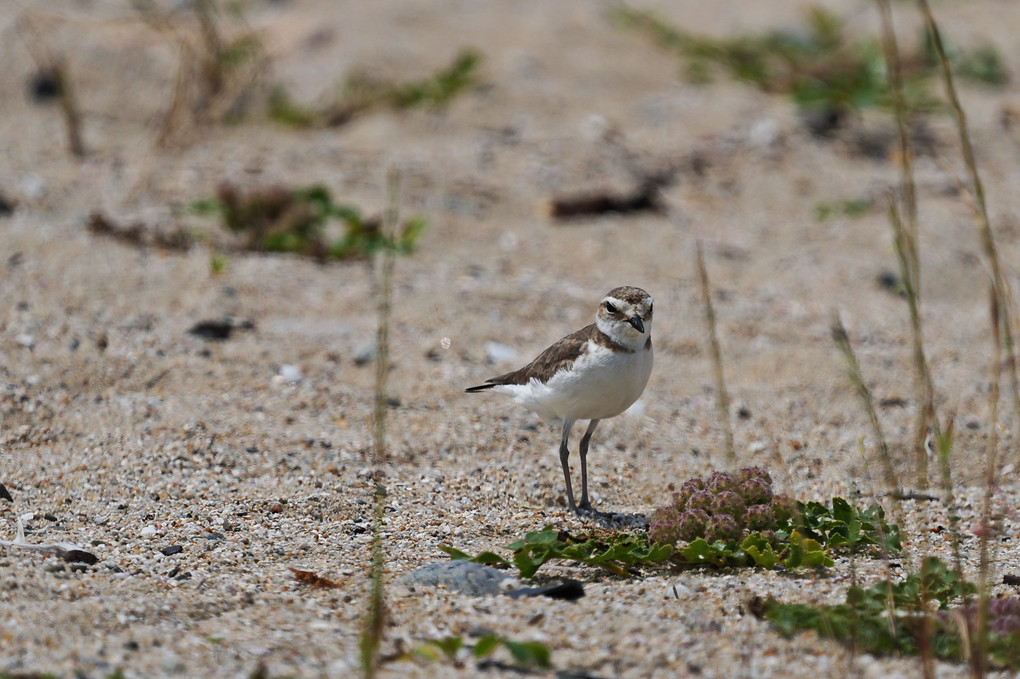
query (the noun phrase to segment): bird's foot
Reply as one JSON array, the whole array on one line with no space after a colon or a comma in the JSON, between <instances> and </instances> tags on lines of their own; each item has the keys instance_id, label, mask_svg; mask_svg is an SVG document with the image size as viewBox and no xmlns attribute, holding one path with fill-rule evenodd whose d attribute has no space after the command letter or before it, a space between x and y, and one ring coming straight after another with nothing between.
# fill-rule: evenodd
<instances>
[{"instance_id":1,"label":"bird's foot","mask_svg":"<svg viewBox=\"0 0 1020 679\"><path fill-rule=\"evenodd\" d=\"M579 504L574 511L578 517L586 518L609 519L615 515L611 512L605 512L595 509L589 504Z\"/></svg>"}]
</instances>

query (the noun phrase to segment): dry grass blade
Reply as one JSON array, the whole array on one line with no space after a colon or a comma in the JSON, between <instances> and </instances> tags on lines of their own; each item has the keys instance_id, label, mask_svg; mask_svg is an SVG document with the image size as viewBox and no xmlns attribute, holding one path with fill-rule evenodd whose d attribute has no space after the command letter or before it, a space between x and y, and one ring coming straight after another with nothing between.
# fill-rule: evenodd
<instances>
[{"instance_id":1,"label":"dry grass blade","mask_svg":"<svg viewBox=\"0 0 1020 679\"><path fill-rule=\"evenodd\" d=\"M707 270L705 265L702 245L700 240L697 244L697 262L702 300L704 306L710 345L711 349L717 393L717 405L719 420L724 429L726 460L732 471L737 469L737 459L734 446L732 427L729 410L729 396L725 386L721 350L717 333L714 309L711 298L711 290Z\"/></svg>"},{"instance_id":2,"label":"dry grass blade","mask_svg":"<svg viewBox=\"0 0 1020 679\"><path fill-rule=\"evenodd\" d=\"M864 380L859 363L851 345L847 332L837 312L834 316L831 328L832 337L838 349L842 353L847 364L847 374L868 416L879 452L879 458L888 492L894 497L902 495L893 461L878 419L873 397ZM901 523L897 508L897 523Z\"/></svg>"},{"instance_id":3,"label":"dry grass blade","mask_svg":"<svg viewBox=\"0 0 1020 679\"><path fill-rule=\"evenodd\" d=\"M917 261L917 207L916 188L913 175L913 159L907 117L907 109L903 87L902 66L893 23L890 0L877 0L882 18L883 47L885 55L889 88L893 101L901 168L901 187L911 239L908 248L912 260ZM919 285L919 269L912 271L917 277L912 280L915 287Z\"/></svg>"},{"instance_id":4,"label":"dry grass blade","mask_svg":"<svg viewBox=\"0 0 1020 679\"><path fill-rule=\"evenodd\" d=\"M900 171L900 190L906 219L901 221L895 195L890 197L890 219L894 232L894 242L909 307L913 343L914 377L917 406L913 448L915 455L915 484L920 491L928 487L927 453L924 444L929 431L940 431L934 405L934 389L924 350L920 310L920 282L919 232L916 188L913 172L913 157L907 118L908 114L903 84L901 59L894 29L890 0L877 0L882 18L882 32L889 91L892 97L899 149Z\"/></svg>"},{"instance_id":5,"label":"dry grass blade","mask_svg":"<svg viewBox=\"0 0 1020 679\"><path fill-rule=\"evenodd\" d=\"M938 459L943 490L949 525L949 536L954 558L954 570L958 579L963 583L964 579L959 516L957 510L950 461L953 446L954 424L954 418L950 417L945 431L940 434L938 438L932 441ZM960 636L964 643L964 653L968 662L973 662L974 657L971 651L971 643L976 640L971 636L973 632L965 623L965 619L958 611L954 616L954 620L958 623L964 620L964 626L960 628ZM964 606L968 603L965 599Z\"/></svg>"},{"instance_id":6,"label":"dry grass blade","mask_svg":"<svg viewBox=\"0 0 1020 679\"><path fill-rule=\"evenodd\" d=\"M960 542L959 518L956 507L950 460L953 446L954 428L954 419L950 417L946 430L936 439L932 441L939 463L941 480L949 524L949 534L954 555L954 568L958 576L962 581L963 575L962 556Z\"/></svg>"},{"instance_id":7,"label":"dry grass blade","mask_svg":"<svg viewBox=\"0 0 1020 679\"><path fill-rule=\"evenodd\" d=\"M993 329L993 351L992 376L989 393L990 417L991 423L986 452L986 480L982 506L979 542L979 567L978 580L979 602L977 621L977 629L970 632L977 637L973 641L976 651L971 655L972 669L975 676L984 676L987 671L987 643L989 600L989 586L992 579L992 561L990 557L990 541L993 534L992 513L993 488L995 483L998 443L997 428L1000 394L1000 378L1002 355L1001 302L998 298L994 283L990 290L990 313Z\"/></svg>"},{"instance_id":8,"label":"dry grass blade","mask_svg":"<svg viewBox=\"0 0 1020 679\"><path fill-rule=\"evenodd\" d=\"M386 455L386 410L387 404L386 385L389 368L389 337L394 271L396 253L393 247L384 247L381 252L382 261L378 311L373 460L375 485L374 489L371 552L371 582L369 606L360 642L361 660L363 675L366 679L373 679L377 673L379 662L379 651L384 629L384 607L383 582L384 548L382 537L382 527L385 510L386 489L381 467ZM400 173L392 169L388 176L389 203L383 225L385 239L392 239L397 230L399 220L398 207L400 184Z\"/></svg>"},{"instance_id":9,"label":"dry grass blade","mask_svg":"<svg viewBox=\"0 0 1020 679\"><path fill-rule=\"evenodd\" d=\"M998 421L1003 351L1011 376L1015 409L1020 424L1020 383L1018 379L1011 309L1008 304L1010 298L1008 282L1002 270L991 226L982 181L978 171L965 113L956 90L952 72L937 23L926 0L918 0L931 43L939 63L946 92L957 124L964 161L970 176L972 197L976 206L979 233L992 276L990 295L990 313L994 344L991 386L989 393L990 425L986 458L986 480L981 519L981 532L979 544L979 603L976 630L970 630L973 649L970 655L972 676L981 677L987 674L988 585L991 580L992 564L988 546L992 535L991 517L992 491L995 484L998 452Z\"/></svg>"},{"instance_id":10,"label":"dry grass blade","mask_svg":"<svg viewBox=\"0 0 1020 679\"><path fill-rule=\"evenodd\" d=\"M173 141L187 125L189 104L189 88L188 84L191 79L189 64L189 52L184 44L179 44L178 49L179 57L169 104L164 115L156 142L157 147L164 148L172 145Z\"/></svg>"},{"instance_id":11,"label":"dry grass blade","mask_svg":"<svg viewBox=\"0 0 1020 679\"><path fill-rule=\"evenodd\" d=\"M940 426L934 404L934 386L925 354L920 312L920 297L918 287L920 264L917 258L916 235L912 237L902 222L895 196L891 195L889 201L889 219L894 235L894 249L896 253L908 305L912 334L913 355L915 370L915 386L918 411L916 421L913 448L915 455L915 482L919 491L928 487L927 452L925 442L930 432L940 433Z\"/></svg>"},{"instance_id":12,"label":"dry grass blade","mask_svg":"<svg viewBox=\"0 0 1020 679\"><path fill-rule=\"evenodd\" d=\"M1020 377L1018 373L1012 309L1008 305L1011 296L1007 279L1002 269L990 222L983 184L977 166L966 117L954 83L952 71L944 46L939 29L927 0L918 0L918 4L926 25L932 47L939 63L947 96L956 121L960 139L962 153L971 181L970 191L977 210L978 227L982 244L992 275L993 295L996 312L1000 318L996 340L1002 342L1008 369L1010 373L1016 421L1016 425L1020 428ZM1001 364L995 367L996 372L1001 369Z\"/></svg>"}]
</instances>

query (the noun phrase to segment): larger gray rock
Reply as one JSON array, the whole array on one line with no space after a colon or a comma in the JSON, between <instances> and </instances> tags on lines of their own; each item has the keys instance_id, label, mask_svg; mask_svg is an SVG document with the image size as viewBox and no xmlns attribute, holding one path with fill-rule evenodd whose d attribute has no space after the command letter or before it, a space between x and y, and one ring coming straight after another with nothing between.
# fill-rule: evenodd
<instances>
[{"instance_id":1,"label":"larger gray rock","mask_svg":"<svg viewBox=\"0 0 1020 679\"><path fill-rule=\"evenodd\" d=\"M448 590L472 596L484 596L501 594L513 587L519 586L518 581L499 570L486 565L462 560L433 562L401 577L397 582L406 586L444 587Z\"/></svg>"}]
</instances>

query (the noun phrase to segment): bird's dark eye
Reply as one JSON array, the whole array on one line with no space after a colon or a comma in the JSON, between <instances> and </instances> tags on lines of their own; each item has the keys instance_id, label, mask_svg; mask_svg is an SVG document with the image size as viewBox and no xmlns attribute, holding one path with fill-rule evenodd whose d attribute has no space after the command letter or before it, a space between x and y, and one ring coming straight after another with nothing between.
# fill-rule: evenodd
<instances>
[{"instance_id":1,"label":"bird's dark eye","mask_svg":"<svg viewBox=\"0 0 1020 679\"><path fill-rule=\"evenodd\" d=\"M617 308L611 303L607 301L607 302L604 303L605 309L610 313L615 313L617 312Z\"/></svg>"}]
</instances>

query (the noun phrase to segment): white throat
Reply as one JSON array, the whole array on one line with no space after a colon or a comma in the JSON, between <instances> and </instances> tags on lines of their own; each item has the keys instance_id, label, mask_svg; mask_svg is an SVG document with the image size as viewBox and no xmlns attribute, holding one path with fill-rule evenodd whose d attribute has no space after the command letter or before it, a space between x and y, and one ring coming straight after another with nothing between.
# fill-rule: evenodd
<instances>
[{"instance_id":1,"label":"white throat","mask_svg":"<svg viewBox=\"0 0 1020 679\"><path fill-rule=\"evenodd\" d=\"M595 321L598 329L617 343L633 351L642 349L650 336L651 326L651 320L645 321L645 333L641 333L626 322L604 319L598 314Z\"/></svg>"}]
</instances>

